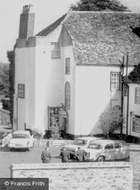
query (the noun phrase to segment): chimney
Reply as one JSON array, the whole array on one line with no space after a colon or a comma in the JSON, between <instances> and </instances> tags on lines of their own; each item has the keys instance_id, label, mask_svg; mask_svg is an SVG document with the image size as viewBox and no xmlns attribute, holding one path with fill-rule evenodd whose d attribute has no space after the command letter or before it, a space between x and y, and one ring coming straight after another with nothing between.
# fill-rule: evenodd
<instances>
[{"instance_id":1,"label":"chimney","mask_svg":"<svg viewBox=\"0 0 140 190\"><path fill-rule=\"evenodd\" d=\"M34 27L35 17L35 13L33 13L33 6L31 5L25 5L27 6L23 6L23 11L21 15L20 14L20 19L19 34L19 39L26 39L33 36L34 34Z\"/></svg>"}]
</instances>

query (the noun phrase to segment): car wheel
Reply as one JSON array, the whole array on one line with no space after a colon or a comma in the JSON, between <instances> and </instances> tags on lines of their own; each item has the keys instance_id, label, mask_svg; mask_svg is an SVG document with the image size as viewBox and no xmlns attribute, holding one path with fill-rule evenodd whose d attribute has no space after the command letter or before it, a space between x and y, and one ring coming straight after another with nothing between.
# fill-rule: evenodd
<instances>
[{"instance_id":1,"label":"car wheel","mask_svg":"<svg viewBox=\"0 0 140 190\"><path fill-rule=\"evenodd\" d=\"M29 148L28 146L27 151L30 151L30 147Z\"/></svg>"},{"instance_id":2,"label":"car wheel","mask_svg":"<svg viewBox=\"0 0 140 190\"><path fill-rule=\"evenodd\" d=\"M10 148L10 151L13 151L13 148Z\"/></svg>"},{"instance_id":3,"label":"car wheel","mask_svg":"<svg viewBox=\"0 0 140 190\"><path fill-rule=\"evenodd\" d=\"M34 142L31 147L32 149L34 146Z\"/></svg>"},{"instance_id":4,"label":"car wheel","mask_svg":"<svg viewBox=\"0 0 140 190\"><path fill-rule=\"evenodd\" d=\"M105 157L103 156L99 156L97 160L99 162L104 162L105 161Z\"/></svg>"}]
</instances>

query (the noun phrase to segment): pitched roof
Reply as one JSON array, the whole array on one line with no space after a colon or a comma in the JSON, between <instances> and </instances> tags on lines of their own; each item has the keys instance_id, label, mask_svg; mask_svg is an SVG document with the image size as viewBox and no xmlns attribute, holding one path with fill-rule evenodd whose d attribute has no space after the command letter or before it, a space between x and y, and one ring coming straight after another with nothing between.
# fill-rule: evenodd
<instances>
[{"instance_id":1,"label":"pitched roof","mask_svg":"<svg viewBox=\"0 0 140 190\"><path fill-rule=\"evenodd\" d=\"M35 35L38 36L46 36L58 27L64 19L66 15L67 14L64 15L57 20L53 23L41 31L37 34Z\"/></svg>"},{"instance_id":2,"label":"pitched roof","mask_svg":"<svg viewBox=\"0 0 140 190\"><path fill-rule=\"evenodd\" d=\"M45 29L43 30L47 32L38 33L41 35L46 35L60 24L64 25L70 35L73 42L74 55L76 64L85 64L112 65L119 64L119 60L121 60L123 55L129 54L129 65L135 65L139 63L140 57L140 39L137 35L133 33L131 27L135 28L140 26L140 14L136 13L124 12L104 12L82 11L70 11L66 17L61 17L59 21L57 21Z\"/></svg>"}]
</instances>

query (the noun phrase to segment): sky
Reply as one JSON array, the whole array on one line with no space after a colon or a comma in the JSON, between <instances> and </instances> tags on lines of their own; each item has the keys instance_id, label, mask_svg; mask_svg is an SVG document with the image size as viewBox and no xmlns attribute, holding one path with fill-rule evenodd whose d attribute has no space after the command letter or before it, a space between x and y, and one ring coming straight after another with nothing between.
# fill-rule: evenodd
<instances>
[{"instance_id":1,"label":"sky","mask_svg":"<svg viewBox=\"0 0 140 190\"><path fill-rule=\"evenodd\" d=\"M0 0L0 62L7 63L8 63L7 54L7 50L9 51L13 50L14 45L18 37L19 27L19 21L20 15L22 12L23 6L26 5L32 4L33 5L33 9L35 13L35 29L34 34L38 33L40 31L56 20L64 14L67 13L71 4L75 4L75 3L80 0ZM128 7L132 12L136 12L140 13L140 0L120 0L120 2Z\"/></svg>"}]
</instances>

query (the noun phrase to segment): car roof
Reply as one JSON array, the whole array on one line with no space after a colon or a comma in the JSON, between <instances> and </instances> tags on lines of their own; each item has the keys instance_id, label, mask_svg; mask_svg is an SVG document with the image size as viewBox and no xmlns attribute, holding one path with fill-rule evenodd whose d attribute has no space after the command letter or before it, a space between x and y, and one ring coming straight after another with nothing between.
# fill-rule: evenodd
<instances>
[{"instance_id":1,"label":"car roof","mask_svg":"<svg viewBox=\"0 0 140 190\"><path fill-rule=\"evenodd\" d=\"M98 139L100 140L96 140L92 143L96 143L104 145L111 143L115 143L116 142L121 143L121 142L117 140L103 139Z\"/></svg>"},{"instance_id":2,"label":"car roof","mask_svg":"<svg viewBox=\"0 0 140 190\"><path fill-rule=\"evenodd\" d=\"M17 130L19 131L14 131L13 134L23 134L30 135L30 132L29 131L21 130Z\"/></svg>"},{"instance_id":3,"label":"car roof","mask_svg":"<svg viewBox=\"0 0 140 190\"><path fill-rule=\"evenodd\" d=\"M80 137L78 138L74 139L76 140L77 139L90 140L88 141L92 140L101 139L97 137Z\"/></svg>"}]
</instances>

